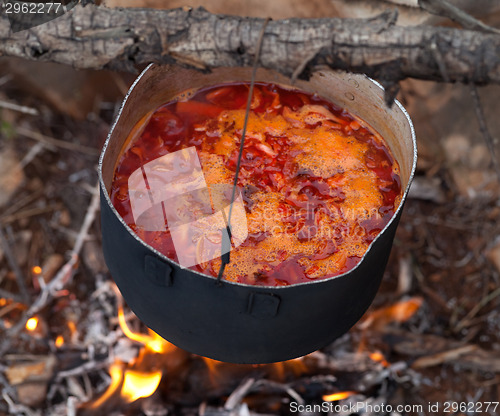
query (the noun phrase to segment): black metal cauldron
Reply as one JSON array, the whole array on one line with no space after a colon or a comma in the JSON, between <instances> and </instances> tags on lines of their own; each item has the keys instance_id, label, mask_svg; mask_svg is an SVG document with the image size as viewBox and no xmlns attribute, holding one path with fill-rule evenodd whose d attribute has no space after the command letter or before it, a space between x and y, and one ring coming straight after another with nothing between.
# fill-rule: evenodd
<instances>
[{"instance_id":1,"label":"black metal cauldron","mask_svg":"<svg viewBox=\"0 0 500 416\"><path fill-rule=\"evenodd\" d=\"M101 212L104 255L111 273L129 306L146 325L175 345L194 353L222 361L238 363L266 363L286 360L307 354L326 345L349 330L360 318L371 303L378 289L390 252L395 232L414 172L416 163L416 143L412 123L403 107L397 101L390 109L385 106L382 88L367 77L324 69L314 73L309 81L298 81L295 86L306 91L315 92L366 121L384 137L400 166L404 195L396 214L373 242L357 267L345 274L324 280L283 287L258 287L224 281L218 286L216 279L184 268L147 245L128 227L114 208L108 195L117 160L133 127L143 116L184 91L224 82L250 80L250 68L219 68L208 74L173 66L150 65L138 78L129 91L102 151L99 166L101 193ZM258 70L257 81L287 84L287 78L269 70Z\"/></svg>"}]
</instances>

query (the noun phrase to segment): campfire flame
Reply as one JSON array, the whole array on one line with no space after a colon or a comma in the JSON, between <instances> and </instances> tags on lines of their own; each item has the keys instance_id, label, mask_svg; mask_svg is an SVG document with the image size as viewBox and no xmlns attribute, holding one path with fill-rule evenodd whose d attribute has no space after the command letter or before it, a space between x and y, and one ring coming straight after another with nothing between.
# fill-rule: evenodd
<instances>
[{"instance_id":1,"label":"campfire flame","mask_svg":"<svg viewBox=\"0 0 500 416\"><path fill-rule=\"evenodd\" d=\"M143 345L143 347L136 358L131 362L127 364L117 360L111 365L110 370L111 382L108 388L102 396L93 403L92 407L96 408L106 401L120 388L120 396L128 403L150 396L155 392L159 385L163 375L161 370L143 371L138 370L145 357L150 353L163 354L176 348L173 345L166 341L153 331L148 329L148 334L143 334L134 332L128 327L123 308L120 304L118 311L118 319L120 327L125 335L130 339Z\"/></svg>"},{"instance_id":2,"label":"campfire flame","mask_svg":"<svg viewBox=\"0 0 500 416\"><path fill-rule=\"evenodd\" d=\"M217 385L218 383L218 373L219 375L218 368L219 366L224 364L225 363L216 360L205 357L201 356L203 357L201 357L205 364L208 370L208 373L210 381L213 385Z\"/></svg>"},{"instance_id":3,"label":"campfire flame","mask_svg":"<svg viewBox=\"0 0 500 416\"><path fill-rule=\"evenodd\" d=\"M169 351L175 348L172 344L165 340L153 331L149 329L149 334L142 334L131 331L127 324L123 309L124 308L120 306L118 310L118 318L120 327L125 335L130 339L137 342L143 344L146 349L152 352L161 354Z\"/></svg>"},{"instance_id":4,"label":"campfire flame","mask_svg":"<svg viewBox=\"0 0 500 416\"><path fill-rule=\"evenodd\" d=\"M138 399L151 396L156 390L162 378L162 371L154 371L149 373L132 370L126 370L124 374L123 383L121 391L121 396L126 399L127 402L132 402Z\"/></svg>"},{"instance_id":5,"label":"campfire flame","mask_svg":"<svg viewBox=\"0 0 500 416\"><path fill-rule=\"evenodd\" d=\"M107 401L113 394L118 388L122 382L123 376L123 372L122 367L119 362L115 362L112 366L111 364L109 371L111 379L111 382L106 391L92 404L91 408L97 408Z\"/></svg>"},{"instance_id":6,"label":"campfire flame","mask_svg":"<svg viewBox=\"0 0 500 416\"><path fill-rule=\"evenodd\" d=\"M296 377L303 373L307 372L307 367L303 360L303 357L297 358L281 362L277 362L272 364L272 368L276 375L278 380L284 380L287 370L291 371Z\"/></svg>"},{"instance_id":7,"label":"campfire flame","mask_svg":"<svg viewBox=\"0 0 500 416\"><path fill-rule=\"evenodd\" d=\"M345 399L357 393L350 391L344 391L342 392L338 392L331 394L321 396L323 400L329 402L337 401Z\"/></svg>"},{"instance_id":8,"label":"campfire flame","mask_svg":"<svg viewBox=\"0 0 500 416\"><path fill-rule=\"evenodd\" d=\"M118 308L117 319L121 330L126 337L142 346L133 360L127 362L117 359L110 365L109 372L111 381L105 392L96 400L89 404L90 408L96 409L103 406L113 406L117 399L124 403L130 403L142 398L149 397L155 393L165 374L165 383L169 384L167 376L174 374L177 369L189 356L181 350L161 337L149 328L146 333L139 333L134 331L129 327L127 314L125 314L121 296L116 287L114 287L118 301ZM307 367L302 357L284 362L271 364L252 365L250 366L230 364L200 356L207 368L207 375L213 386L219 385L219 375L224 382L227 375L237 376L261 367L274 379L283 380L289 372L299 375L307 371ZM59 345L64 343L62 336Z\"/></svg>"}]
</instances>

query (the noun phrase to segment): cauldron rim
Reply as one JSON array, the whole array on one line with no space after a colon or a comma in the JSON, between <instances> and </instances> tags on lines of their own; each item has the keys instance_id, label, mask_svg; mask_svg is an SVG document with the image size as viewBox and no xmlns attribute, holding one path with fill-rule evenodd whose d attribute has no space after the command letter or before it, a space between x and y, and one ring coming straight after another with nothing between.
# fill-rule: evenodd
<instances>
[{"instance_id":1,"label":"cauldron rim","mask_svg":"<svg viewBox=\"0 0 500 416\"><path fill-rule=\"evenodd\" d=\"M405 189L400 201L398 207L386 225L374 239L370 244L358 263L352 268L341 274L327 278L296 283L285 286L257 286L223 279L222 282L225 284L255 289L257 288L262 290L269 289L284 291L289 289L306 285L318 285L332 280L341 278L354 272L361 266L377 241L383 237L387 230L399 216L409 192L410 186L413 180L417 163L417 147L416 136L413 124L407 111L398 100L394 99L393 105L396 105L405 117L410 129L413 150L412 159L412 163ZM120 222L133 237L138 242L161 259L169 264L189 273L197 274L199 278L215 280L216 278L182 266L149 245L136 234L125 222L121 216L116 210L106 189L103 176L103 162L113 133L121 117L123 111L133 90L143 77L152 67L161 66L153 63L148 65L134 81L124 98L121 107L116 115L100 154L98 166L98 173L99 183L104 195L106 202ZM355 74L368 80L383 92L385 92L384 88L380 83L364 74ZM322 67L319 71L326 71ZM338 70L334 72L346 72ZM329 67L328 70L333 71Z\"/></svg>"}]
</instances>

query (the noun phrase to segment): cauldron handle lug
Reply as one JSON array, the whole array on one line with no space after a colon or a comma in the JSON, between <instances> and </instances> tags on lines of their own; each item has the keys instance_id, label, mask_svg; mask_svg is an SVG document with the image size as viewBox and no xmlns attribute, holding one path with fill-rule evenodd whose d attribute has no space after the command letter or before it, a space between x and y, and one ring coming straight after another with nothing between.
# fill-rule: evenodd
<instances>
[{"instance_id":1,"label":"cauldron handle lug","mask_svg":"<svg viewBox=\"0 0 500 416\"><path fill-rule=\"evenodd\" d=\"M153 284L164 287L168 287L173 285L173 280L172 267L168 264L157 257L149 254L146 254L144 260L144 266L145 274L147 277Z\"/></svg>"},{"instance_id":2,"label":"cauldron handle lug","mask_svg":"<svg viewBox=\"0 0 500 416\"><path fill-rule=\"evenodd\" d=\"M279 308L281 302L281 298L279 296L272 293L255 292L251 292L248 297L246 312L252 316L259 319L268 319L273 317L278 314Z\"/></svg>"}]
</instances>

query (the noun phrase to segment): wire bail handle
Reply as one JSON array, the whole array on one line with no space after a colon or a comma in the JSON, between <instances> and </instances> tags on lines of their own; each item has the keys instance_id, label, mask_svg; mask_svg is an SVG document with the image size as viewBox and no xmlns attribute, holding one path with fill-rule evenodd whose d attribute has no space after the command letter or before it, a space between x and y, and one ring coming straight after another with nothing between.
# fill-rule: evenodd
<instances>
[{"instance_id":1,"label":"wire bail handle","mask_svg":"<svg viewBox=\"0 0 500 416\"><path fill-rule=\"evenodd\" d=\"M226 228L222 229L221 250L221 264L217 278L218 285L222 285L222 278L226 265L230 263L231 240L232 236L231 229L231 218L234 201L236 193L237 185L241 162L249 115L252 100L257 68L266 27L268 23L271 19L269 17L264 20L260 31L253 65L249 92L246 107L241 139L232 191L228 215L226 219L224 212L223 212Z\"/></svg>"}]
</instances>

